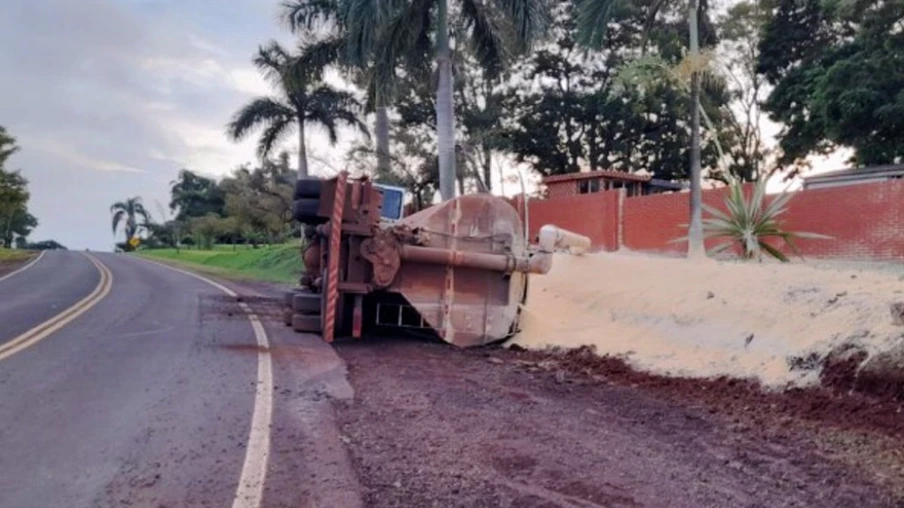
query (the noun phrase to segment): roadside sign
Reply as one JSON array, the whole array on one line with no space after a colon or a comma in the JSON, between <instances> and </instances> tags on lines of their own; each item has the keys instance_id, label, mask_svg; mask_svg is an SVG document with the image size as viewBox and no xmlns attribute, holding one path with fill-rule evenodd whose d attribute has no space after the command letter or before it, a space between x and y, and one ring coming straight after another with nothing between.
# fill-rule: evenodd
<instances>
[{"instance_id":1,"label":"roadside sign","mask_svg":"<svg viewBox=\"0 0 904 508\"><path fill-rule=\"evenodd\" d=\"M129 241L128 243L134 248L136 248L138 247L140 243L140 239L137 237L132 237Z\"/></svg>"}]
</instances>

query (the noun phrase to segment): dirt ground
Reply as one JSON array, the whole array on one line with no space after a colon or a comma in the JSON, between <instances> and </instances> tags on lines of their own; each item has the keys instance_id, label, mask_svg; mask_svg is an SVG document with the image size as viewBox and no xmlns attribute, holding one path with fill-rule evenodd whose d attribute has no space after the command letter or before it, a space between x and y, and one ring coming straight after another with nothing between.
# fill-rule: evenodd
<instances>
[{"instance_id":1,"label":"dirt ground","mask_svg":"<svg viewBox=\"0 0 904 508\"><path fill-rule=\"evenodd\" d=\"M339 429L362 488L366 507L569 507L832 506L843 507L904 506L904 422L900 401L873 399L821 390L768 393L749 383L721 379L704 381L660 377L637 373L618 360L601 359L584 349L560 354L500 349L456 350L444 344L414 340L377 340L337 342L336 349L347 365L355 399L335 402Z\"/></svg>"}]
</instances>

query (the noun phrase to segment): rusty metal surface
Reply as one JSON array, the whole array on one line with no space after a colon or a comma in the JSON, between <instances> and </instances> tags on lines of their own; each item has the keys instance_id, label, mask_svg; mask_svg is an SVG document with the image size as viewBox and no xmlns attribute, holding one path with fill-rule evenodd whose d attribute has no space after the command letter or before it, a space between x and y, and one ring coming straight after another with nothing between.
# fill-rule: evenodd
<instances>
[{"instance_id":1,"label":"rusty metal surface","mask_svg":"<svg viewBox=\"0 0 904 508\"><path fill-rule=\"evenodd\" d=\"M372 264L372 281L375 287L380 288L388 287L395 278L401 263L399 251L399 241L390 230L377 230L372 238L364 240L361 245L361 255Z\"/></svg>"},{"instance_id":2,"label":"rusty metal surface","mask_svg":"<svg viewBox=\"0 0 904 508\"><path fill-rule=\"evenodd\" d=\"M390 289L400 293L447 342L463 347L478 345L503 339L510 333L518 315L518 308L526 286L526 275L519 272L507 274L503 271L466 267L413 260L403 261ZM521 221L515 209L507 201L485 194L464 196L420 212L399 221L396 228L415 237L420 245L428 248L466 252L473 258L485 254L492 254L503 259L509 256L526 257L526 247Z\"/></svg>"},{"instance_id":3,"label":"rusty metal surface","mask_svg":"<svg viewBox=\"0 0 904 508\"><path fill-rule=\"evenodd\" d=\"M327 255L327 273L324 318L323 323L323 337L325 341L332 342L334 338L339 290L339 267L341 252L341 236L342 222L347 202L345 198L346 194L348 173L342 171L334 182L334 190L333 207L330 219L329 247Z\"/></svg>"}]
</instances>

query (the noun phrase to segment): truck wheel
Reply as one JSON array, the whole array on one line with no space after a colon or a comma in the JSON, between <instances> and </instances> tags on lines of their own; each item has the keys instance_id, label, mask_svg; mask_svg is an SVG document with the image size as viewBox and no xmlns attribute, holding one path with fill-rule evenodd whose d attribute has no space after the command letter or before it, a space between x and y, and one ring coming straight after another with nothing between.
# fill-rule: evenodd
<instances>
[{"instance_id":1,"label":"truck wheel","mask_svg":"<svg viewBox=\"0 0 904 508\"><path fill-rule=\"evenodd\" d=\"M322 184L322 180L314 177L307 177L296 180L294 198L297 199L312 198L319 199L321 194Z\"/></svg>"},{"instance_id":2,"label":"truck wheel","mask_svg":"<svg viewBox=\"0 0 904 508\"><path fill-rule=\"evenodd\" d=\"M291 325L294 331L302 333L321 333L321 320L320 315L305 315L296 313L292 317L292 323Z\"/></svg>"},{"instance_id":3,"label":"truck wheel","mask_svg":"<svg viewBox=\"0 0 904 508\"><path fill-rule=\"evenodd\" d=\"M307 314L319 314L321 311L321 295L307 292L298 292L293 297L292 304L292 308L296 313Z\"/></svg>"},{"instance_id":4,"label":"truck wheel","mask_svg":"<svg viewBox=\"0 0 904 508\"><path fill-rule=\"evenodd\" d=\"M285 326L291 326L292 324L292 320L294 313L291 309L288 308L283 310L283 319Z\"/></svg>"},{"instance_id":5,"label":"truck wheel","mask_svg":"<svg viewBox=\"0 0 904 508\"><path fill-rule=\"evenodd\" d=\"M296 220L305 224L319 224L325 222L326 219L317 216L320 203L319 199L305 198L300 199L296 199L293 204L293 218Z\"/></svg>"}]
</instances>

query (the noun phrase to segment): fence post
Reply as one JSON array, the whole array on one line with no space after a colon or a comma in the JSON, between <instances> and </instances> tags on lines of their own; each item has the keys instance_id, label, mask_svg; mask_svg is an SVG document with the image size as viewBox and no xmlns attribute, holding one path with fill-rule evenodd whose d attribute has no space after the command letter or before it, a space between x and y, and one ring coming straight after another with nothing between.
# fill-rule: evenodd
<instances>
[{"instance_id":1,"label":"fence post","mask_svg":"<svg viewBox=\"0 0 904 508\"><path fill-rule=\"evenodd\" d=\"M623 187L619 189L618 188L616 221L617 225L617 246L616 250L619 251L624 247L624 204L626 196L626 189Z\"/></svg>"}]
</instances>

